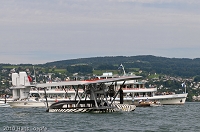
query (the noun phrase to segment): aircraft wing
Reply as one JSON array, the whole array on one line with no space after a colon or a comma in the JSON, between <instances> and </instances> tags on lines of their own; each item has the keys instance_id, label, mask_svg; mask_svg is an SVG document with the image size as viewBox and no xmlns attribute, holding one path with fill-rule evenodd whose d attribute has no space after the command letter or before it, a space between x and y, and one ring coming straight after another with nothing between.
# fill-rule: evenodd
<instances>
[{"instance_id":1,"label":"aircraft wing","mask_svg":"<svg viewBox=\"0 0 200 132\"><path fill-rule=\"evenodd\" d=\"M46 83L37 84L36 87L40 87L44 88L45 87L58 86L66 86L79 85L83 85L87 83L87 81L67 81L63 82L60 82Z\"/></svg>"},{"instance_id":2,"label":"aircraft wing","mask_svg":"<svg viewBox=\"0 0 200 132\"><path fill-rule=\"evenodd\" d=\"M36 87L40 87L44 88L44 87L59 86L65 86L80 85L87 85L97 83L101 83L114 82L123 81L130 80L134 80L142 78L142 76L124 76L122 77L115 78L105 79L96 80L86 81L70 81L60 82L46 83L36 84Z\"/></svg>"},{"instance_id":3,"label":"aircraft wing","mask_svg":"<svg viewBox=\"0 0 200 132\"><path fill-rule=\"evenodd\" d=\"M143 77L141 76L124 76L116 78L104 79L97 80L91 81L87 81L89 82L85 84L101 83L114 82L122 81L131 80L141 79Z\"/></svg>"}]
</instances>

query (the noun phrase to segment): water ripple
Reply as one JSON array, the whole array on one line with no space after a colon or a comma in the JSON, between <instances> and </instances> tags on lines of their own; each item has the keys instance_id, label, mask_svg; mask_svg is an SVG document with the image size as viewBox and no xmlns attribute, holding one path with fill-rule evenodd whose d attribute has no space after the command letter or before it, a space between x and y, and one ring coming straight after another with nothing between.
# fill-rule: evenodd
<instances>
[{"instance_id":1,"label":"water ripple","mask_svg":"<svg viewBox=\"0 0 200 132\"><path fill-rule=\"evenodd\" d=\"M0 132L6 127L16 127L29 128L29 131L34 131L63 132L81 132L79 131L87 132L92 131L103 132L101 131L110 132L125 132L123 131L132 132L167 132L187 132L196 131L200 130L199 122L200 116L199 111L200 107L200 103L188 103L188 102L184 105L173 105L158 107L139 107L133 112L111 113L94 114L90 113L48 113L42 108L0 108L1 113L0 116Z\"/></svg>"}]
</instances>

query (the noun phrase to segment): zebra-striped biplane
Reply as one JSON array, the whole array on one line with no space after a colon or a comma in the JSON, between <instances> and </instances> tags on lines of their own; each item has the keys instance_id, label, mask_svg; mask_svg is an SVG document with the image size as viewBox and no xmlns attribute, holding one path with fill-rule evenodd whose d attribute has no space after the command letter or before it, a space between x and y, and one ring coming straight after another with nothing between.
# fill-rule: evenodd
<instances>
[{"instance_id":1,"label":"zebra-striped biplane","mask_svg":"<svg viewBox=\"0 0 200 132\"><path fill-rule=\"evenodd\" d=\"M123 77L104 79L85 81L69 81L44 84L37 84L36 87L44 88L45 91L47 87L54 86L64 86L64 88L70 88L74 90L75 95L73 99L60 101L54 103L49 106L48 104L48 100L46 98L46 102L47 112L91 112L98 113L109 112L130 111L134 111L136 107L135 105L123 104L123 92L122 88L124 84L127 80L134 80L142 78L141 76L123 76ZM115 90L114 86L119 82L123 82L119 90ZM120 101L115 101L115 99L118 95L120 97ZM80 90L81 88L84 92L80 95L78 91Z\"/></svg>"}]
</instances>

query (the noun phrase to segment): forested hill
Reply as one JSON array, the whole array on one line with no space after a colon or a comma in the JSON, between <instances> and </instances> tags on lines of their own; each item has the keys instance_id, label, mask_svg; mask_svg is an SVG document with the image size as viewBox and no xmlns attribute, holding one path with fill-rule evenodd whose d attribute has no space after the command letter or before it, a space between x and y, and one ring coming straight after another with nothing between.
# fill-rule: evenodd
<instances>
[{"instance_id":1,"label":"forested hill","mask_svg":"<svg viewBox=\"0 0 200 132\"><path fill-rule=\"evenodd\" d=\"M140 56L115 56L101 57L83 58L75 59L50 62L42 65L47 67L51 66L55 66L59 68L66 68L70 66L77 66L77 65L81 66L85 65L94 69L105 70L116 70L119 66L122 63L126 70L130 71L130 69L137 69L148 72L152 73L156 73L169 75L176 76L189 77L193 77L197 75L200 75L200 58L193 59L183 58L174 58L158 57L150 55L144 55Z\"/></svg>"}]
</instances>

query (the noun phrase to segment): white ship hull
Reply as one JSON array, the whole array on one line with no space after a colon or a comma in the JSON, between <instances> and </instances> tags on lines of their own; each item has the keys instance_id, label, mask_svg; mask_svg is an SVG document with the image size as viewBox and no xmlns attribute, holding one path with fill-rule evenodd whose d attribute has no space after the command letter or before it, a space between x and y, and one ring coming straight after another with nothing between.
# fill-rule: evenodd
<instances>
[{"instance_id":1,"label":"white ship hull","mask_svg":"<svg viewBox=\"0 0 200 132\"><path fill-rule=\"evenodd\" d=\"M186 94L182 94L168 95L164 95L163 97L155 96L154 97L158 99L156 100L159 100L161 104L166 105L172 105L181 104L185 104L185 103L187 96L187 92Z\"/></svg>"},{"instance_id":2,"label":"white ship hull","mask_svg":"<svg viewBox=\"0 0 200 132\"><path fill-rule=\"evenodd\" d=\"M31 102L27 101L14 101L12 102L8 102L8 104L12 107L22 108L26 108L27 106L27 108L34 107L45 107L45 103L43 102L41 102L37 101L39 102L35 102L29 101Z\"/></svg>"},{"instance_id":3,"label":"white ship hull","mask_svg":"<svg viewBox=\"0 0 200 132\"><path fill-rule=\"evenodd\" d=\"M141 100L146 100L148 99L150 101L158 101L163 105L178 105L185 104L185 103L187 96L188 93L183 93L185 94L181 94L165 95L161 95L150 97L135 97L133 98L129 97L125 97L124 99L124 103L127 104L137 103ZM116 97L116 101L118 101L121 99L117 98Z\"/></svg>"},{"instance_id":4,"label":"white ship hull","mask_svg":"<svg viewBox=\"0 0 200 132\"><path fill-rule=\"evenodd\" d=\"M46 107L46 103L45 99L43 99L39 101L13 101L7 102L11 107L20 108L24 108L39 107L44 107L45 108ZM48 100L48 105L50 105L56 101L54 100Z\"/></svg>"}]
</instances>

